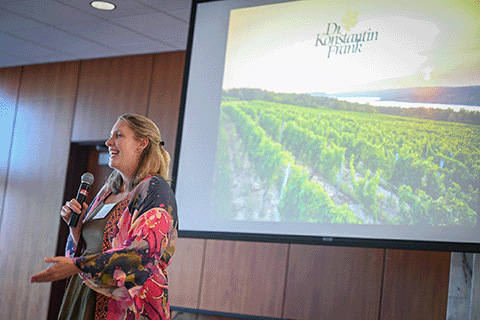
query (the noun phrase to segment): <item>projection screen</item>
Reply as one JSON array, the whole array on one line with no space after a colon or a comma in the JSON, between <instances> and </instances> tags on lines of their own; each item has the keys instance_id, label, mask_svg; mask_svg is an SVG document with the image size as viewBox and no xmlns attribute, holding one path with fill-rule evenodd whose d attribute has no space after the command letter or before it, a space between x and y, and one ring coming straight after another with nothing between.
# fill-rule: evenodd
<instances>
[{"instance_id":1,"label":"projection screen","mask_svg":"<svg viewBox=\"0 0 480 320\"><path fill-rule=\"evenodd\" d=\"M343 0L294 1L253 1L226 0L222 1L201 1L193 3L174 176L174 184L179 207L181 234L187 235L297 241L444 250L479 251L480 235L477 219L479 209L480 137L480 5L476 1L404 0L383 1Z\"/></svg>"}]
</instances>

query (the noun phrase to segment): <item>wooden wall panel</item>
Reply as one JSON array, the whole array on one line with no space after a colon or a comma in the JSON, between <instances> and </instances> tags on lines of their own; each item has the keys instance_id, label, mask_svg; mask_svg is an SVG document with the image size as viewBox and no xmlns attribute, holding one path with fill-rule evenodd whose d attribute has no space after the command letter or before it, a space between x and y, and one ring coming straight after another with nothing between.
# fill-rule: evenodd
<instances>
[{"instance_id":1,"label":"wooden wall panel","mask_svg":"<svg viewBox=\"0 0 480 320\"><path fill-rule=\"evenodd\" d=\"M284 312L283 317L290 319L378 319L380 296L384 258L384 249L337 247L306 245L295 245L291 244L289 266L287 276Z\"/></svg>"},{"instance_id":2,"label":"wooden wall panel","mask_svg":"<svg viewBox=\"0 0 480 320\"><path fill-rule=\"evenodd\" d=\"M177 52L162 53L155 55L153 76L152 83L152 88L150 96L148 111L148 115L158 126L162 134L162 138L165 142L165 149L171 154L173 164L174 157L180 106L185 60L185 51L179 51Z\"/></svg>"},{"instance_id":3,"label":"wooden wall panel","mask_svg":"<svg viewBox=\"0 0 480 320\"><path fill-rule=\"evenodd\" d=\"M206 250L200 301L200 309L258 316L281 317L288 255L288 244L208 240Z\"/></svg>"},{"instance_id":4,"label":"wooden wall panel","mask_svg":"<svg viewBox=\"0 0 480 320\"><path fill-rule=\"evenodd\" d=\"M201 281L201 277L203 269L204 251L207 240L201 239L178 238L176 246L176 250L170 265L167 270L169 281L169 292L170 304L173 306L180 306L186 308L197 309L199 301L199 292Z\"/></svg>"},{"instance_id":5,"label":"wooden wall panel","mask_svg":"<svg viewBox=\"0 0 480 320\"><path fill-rule=\"evenodd\" d=\"M81 61L81 68L72 137L72 142L85 141L102 141L108 139L112 127L119 116L125 113L134 113L146 115L153 63L153 55L132 56L100 59Z\"/></svg>"},{"instance_id":6,"label":"wooden wall panel","mask_svg":"<svg viewBox=\"0 0 480 320\"><path fill-rule=\"evenodd\" d=\"M56 246L59 221L59 212L63 197L70 142L70 138L79 67L78 62L23 67L16 119L12 143L11 155L0 238L0 280L1 296L0 307L3 319L44 319L47 313L49 298L48 291L50 284L29 284L30 275L40 271L47 266L43 261L44 257L54 255Z\"/></svg>"},{"instance_id":7,"label":"wooden wall panel","mask_svg":"<svg viewBox=\"0 0 480 320\"><path fill-rule=\"evenodd\" d=\"M405 250L387 250L385 266L385 276L383 290L381 312L381 320L387 320L419 319L426 320L445 319L449 284L450 252L409 251Z\"/></svg>"},{"instance_id":8,"label":"wooden wall panel","mask_svg":"<svg viewBox=\"0 0 480 320\"><path fill-rule=\"evenodd\" d=\"M21 71L21 67L17 67L13 68L4 68L0 69L0 149L0 229L1 227L1 222L7 177L7 173L10 153L11 144L13 133L15 113L17 102L17 96L19 88Z\"/></svg>"}]
</instances>

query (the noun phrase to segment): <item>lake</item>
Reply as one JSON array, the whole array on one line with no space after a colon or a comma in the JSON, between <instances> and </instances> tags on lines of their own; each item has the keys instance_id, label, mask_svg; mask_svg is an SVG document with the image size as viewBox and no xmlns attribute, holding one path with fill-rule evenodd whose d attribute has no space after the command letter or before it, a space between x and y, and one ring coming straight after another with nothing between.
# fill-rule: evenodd
<instances>
[{"instance_id":1,"label":"lake","mask_svg":"<svg viewBox=\"0 0 480 320\"><path fill-rule=\"evenodd\" d=\"M355 103L365 104L367 103L373 106L390 107L415 108L423 107L433 109L451 109L455 111L459 111L463 109L467 111L480 111L480 106L459 105L451 104L427 103L414 103L410 102L390 101L386 101L382 100L378 97L337 97L338 101L339 100Z\"/></svg>"}]
</instances>

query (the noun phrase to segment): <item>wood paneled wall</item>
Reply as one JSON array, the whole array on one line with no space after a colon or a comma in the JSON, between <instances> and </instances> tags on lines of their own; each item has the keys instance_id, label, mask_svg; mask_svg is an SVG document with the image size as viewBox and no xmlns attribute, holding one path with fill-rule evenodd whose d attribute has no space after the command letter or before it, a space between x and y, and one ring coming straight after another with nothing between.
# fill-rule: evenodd
<instances>
[{"instance_id":1,"label":"wood paneled wall","mask_svg":"<svg viewBox=\"0 0 480 320\"><path fill-rule=\"evenodd\" d=\"M382 307L381 320L394 319L446 319L449 282L450 261L451 253L447 252L433 252L417 251L395 250L387 250L385 267L384 272L384 282L382 296Z\"/></svg>"},{"instance_id":2,"label":"wood paneled wall","mask_svg":"<svg viewBox=\"0 0 480 320\"><path fill-rule=\"evenodd\" d=\"M200 309L213 310L243 314L250 314L255 309L255 315L264 316L278 317L282 314L285 280L287 268L288 244L283 244L231 241L207 241L205 253L203 272L201 276L203 282L200 291Z\"/></svg>"},{"instance_id":3,"label":"wood paneled wall","mask_svg":"<svg viewBox=\"0 0 480 320\"><path fill-rule=\"evenodd\" d=\"M183 72L185 61L185 51L178 51L162 56L162 59L156 59L154 63L152 83L149 99L149 107L147 111L147 116L155 121L161 132L162 138L165 142L165 149L168 150L173 160L175 152L175 145L177 134L177 130L179 115L179 110L183 80Z\"/></svg>"},{"instance_id":4,"label":"wood paneled wall","mask_svg":"<svg viewBox=\"0 0 480 320\"><path fill-rule=\"evenodd\" d=\"M44 257L53 255L57 240L59 205L62 201L69 147L77 85L79 62L73 62L34 66L22 67L21 82L16 81L17 77L13 77L12 87L19 82L16 112L13 122L13 130L6 185L0 233L0 285L1 291L0 310L4 319L35 319L44 315L48 307L48 295L50 284L29 284L30 276L45 267Z\"/></svg>"},{"instance_id":5,"label":"wood paneled wall","mask_svg":"<svg viewBox=\"0 0 480 320\"><path fill-rule=\"evenodd\" d=\"M0 145L0 206L0 309L5 319L46 319L49 299L47 284L28 284L30 275L44 268L43 257L55 254L59 223L58 212L63 200L70 142L105 141L116 118L125 112L146 114L159 125L168 151L174 155L185 52L167 53L0 69L0 112L4 137ZM318 246L307 245L179 238L175 256L169 269L171 306L261 316L295 319L439 319L446 313L450 253Z\"/></svg>"},{"instance_id":6,"label":"wood paneled wall","mask_svg":"<svg viewBox=\"0 0 480 320\"><path fill-rule=\"evenodd\" d=\"M76 103L75 116L72 137L72 141L98 141L108 139L112 127L119 116L125 113L136 113L146 116L150 86L152 79L152 70L154 55L120 57L113 59L108 58L91 60L82 62L80 71L78 97Z\"/></svg>"},{"instance_id":7,"label":"wood paneled wall","mask_svg":"<svg viewBox=\"0 0 480 320\"><path fill-rule=\"evenodd\" d=\"M376 319L379 313L382 282L382 272L384 265L384 250L382 249L295 245L291 245L290 260L285 293L285 310L283 316L290 319L310 319L317 315L321 315L323 319ZM296 307L302 302L304 308Z\"/></svg>"},{"instance_id":8,"label":"wood paneled wall","mask_svg":"<svg viewBox=\"0 0 480 320\"><path fill-rule=\"evenodd\" d=\"M132 56L91 60L82 62L79 79L79 85L72 136L72 142L104 141L109 138L111 128L119 116L125 113L135 113L147 116L158 125L165 143L165 148L173 157L175 150L176 134L178 122L185 56L185 51L179 51L166 54Z\"/></svg>"},{"instance_id":9,"label":"wood paneled wall","mask_svg":"<svg viewBox=\"0 0 480 320\"><path fill-rule=\"evenodd\" d=\"M21 70L20 66L15 68L6 68L0 69L0 152L0 229L1 227L1 222L7 179L8 167L10 155L10 151L13 134L14 119L17 105L17 98L19 87Z\"/></svg>"},{"instance_id":10,"label":"wood paneled wall","mask_svg":"<svg viewBox=\"0 0 480 320\"><path fill-rule=\"evenodd\" d=\"M183 308L208 310L216 312L244 314L255 316L291 319L385 319L394 320L415 319L430 320L445 319L447 302L450 259L450 252L413 251L367 248L335 247L293 244L263 243L235 241L180 238L177 243L177 250L169 268L170 300L172 305Z\"/></svg>"}]
</instances>

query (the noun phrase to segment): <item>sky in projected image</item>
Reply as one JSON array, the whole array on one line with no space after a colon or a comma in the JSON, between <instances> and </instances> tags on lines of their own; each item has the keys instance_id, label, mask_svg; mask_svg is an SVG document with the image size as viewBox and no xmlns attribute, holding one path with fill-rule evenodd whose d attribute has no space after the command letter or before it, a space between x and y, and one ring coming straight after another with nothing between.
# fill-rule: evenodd
<instances>
[{"instance_id":1,"label":"sky in projected image","mask_svg":"<svg viewBox=\"0 0 480 320\"><path fill-rule=\"evenodd\" d=\"M387 2L353 1L301 1L231 10L226 55L223 88L257 88L274 92L317 93L331 93L412 87L437 86L470 86L479 84L480 56L480 5L472 1L417 1L407 0L397 3L394 11ZM329 42L334 36L336 43ZM350 43L340 43L345 39Z\"/></svg>"}]
</instances>

